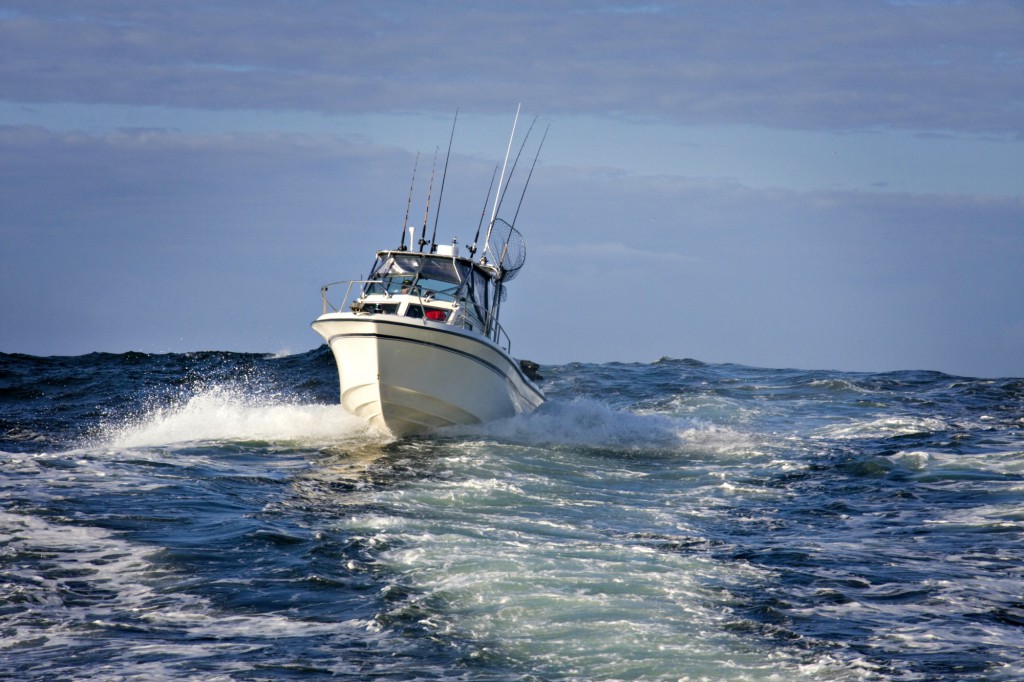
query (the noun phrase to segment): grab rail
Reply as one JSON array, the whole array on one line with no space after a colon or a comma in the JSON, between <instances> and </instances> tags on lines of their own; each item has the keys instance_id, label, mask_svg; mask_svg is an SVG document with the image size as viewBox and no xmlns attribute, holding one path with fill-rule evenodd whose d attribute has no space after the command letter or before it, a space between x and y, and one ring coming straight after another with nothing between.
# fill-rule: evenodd
<instances>
[{"instance_id":1,"label":"grab rail","mask_svg":"<svg viewBox=\"0 0 1024 682\"><path fill-rule=\"evenodd\" d=\"M334 312L340 312L350 300L352 286L356 284L364 285L367 284L382 284L381 280L343 280L323 285L320 290L323 303L323 314L327 313L329 308ZM340 306L335 306L327 299L327 292L329 288L341 284L346 284L347 286L345 295L342 300ZM382 287L382 293L389 298L390 294Z\"/></svg>"}]
</instances>

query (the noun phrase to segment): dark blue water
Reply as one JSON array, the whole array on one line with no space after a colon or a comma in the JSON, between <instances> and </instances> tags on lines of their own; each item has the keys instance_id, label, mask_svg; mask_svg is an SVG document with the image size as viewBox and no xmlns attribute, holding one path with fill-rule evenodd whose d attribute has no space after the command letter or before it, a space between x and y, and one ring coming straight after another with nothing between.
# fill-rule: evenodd
<instances>
[{"instance_id":1,"label":"dark blue water","mask_svg":"<svg viewBox=\"0 0 1024 682\"><path fill-rule=\"evenodd\" d=\"M69 359L0 354L0 678L24 680L814 680L1017 680L1024 675L1024 379L980 380L927 372L872 374L775 370L674 360L647 363L542 367L549 401L534 415L397 442L369 429L337 407L336 371L327 349L286 357L228 353L88 355Z\"/></svg>"}]
</instances>

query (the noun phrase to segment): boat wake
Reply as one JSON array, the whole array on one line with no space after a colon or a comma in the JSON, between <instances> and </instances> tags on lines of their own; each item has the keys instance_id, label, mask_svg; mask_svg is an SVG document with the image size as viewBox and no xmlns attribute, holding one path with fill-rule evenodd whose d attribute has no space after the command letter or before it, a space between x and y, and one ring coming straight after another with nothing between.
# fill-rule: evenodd
<instances>
[{"instance_id":1,"label":"boat wake","mask_svg":"<svg viewBox=\"0 0 1024 682\"><path fill-rule=\"evenodd\" d=\"M203 444L220 445L233 443L260 444L305 449L362 449L396 442L393 436L350 414L340 405L302 402L255 387L224 383L212 385L169 402L140 409L132 414L108 420L93 432L89 445L118 450ZM496 443L536 447L605 449L635 453L659 453L708 451L723 455L734 450L748 453L757 436L697 419L639 412L613 407L596 399L581 398L568 401L550 400L534 412L480 424L451 426L432 435L410 438L409 442L491 441Z\"/></svg>"},{"instance_id":2,"label":"boat wake","mask_svg":"<svg viewBox=\"0 0 1024 682\"><path fill-rule=\"evenodd\" d=\"M693 418L640 412L614 407L597 399L579 398L569 401L549 400L532 413L475 425L454 426L437 432L440 437L470 439L492 439L500 442L538 447L603 449L636 454L645 451L655 454L681 453L692 454L705 451L723 454L733 451L742 451L749 457L749 450L756 439L755 435Z\"/></svg>"}]
</instances>

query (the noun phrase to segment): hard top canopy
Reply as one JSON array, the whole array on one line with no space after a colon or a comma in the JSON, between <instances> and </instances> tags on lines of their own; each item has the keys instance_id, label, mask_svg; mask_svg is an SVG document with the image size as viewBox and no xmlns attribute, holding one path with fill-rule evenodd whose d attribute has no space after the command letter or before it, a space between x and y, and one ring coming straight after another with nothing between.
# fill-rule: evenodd
<instances>
[{"instance_id":1,"label":"hard top canopy","mask_svg":"<svg viewBox=\"0 0 1024 682\"><path fill-rule=\"evenodd\" d=\"M394 251L379 252L380 265L373 274L373 278L397 277L418 275L424 279L455 283L466 281L471 271L476 270L478 274L490 278L491 273L466 259L456 257L412 252Z\"/></svg>"}]
</instances>

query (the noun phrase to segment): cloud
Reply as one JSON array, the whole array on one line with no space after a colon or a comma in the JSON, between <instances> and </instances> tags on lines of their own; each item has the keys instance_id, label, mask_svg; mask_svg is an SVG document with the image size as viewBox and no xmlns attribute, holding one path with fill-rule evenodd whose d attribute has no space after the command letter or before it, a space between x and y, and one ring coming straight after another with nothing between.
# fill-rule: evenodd
<instances>
[{"instance_id":1,"label":"cloud","mask_svg":"<svg viewBox=\"0 0 1024 682\"><path fill-rule=\"evenodd\" d=\"M553 115L598 112L681 123L744 123L800 129L850 129L876 127L1021 133L1024 84L1019 76L1023 59L1024 7L1013 2L903 4L714 2L659 3L642 12L619 12L622 3L513 3L466 6L461 3L290 3L273 1L144 4L113 0L104 3L56 2L7 2L15 12L0 21L0 78L6 98L16 101L116 102L219 109L230 108L287 109L344 112L414 110L451 111L455 106L505 112L516 99Z\"/></svg>"}]
</instances>

